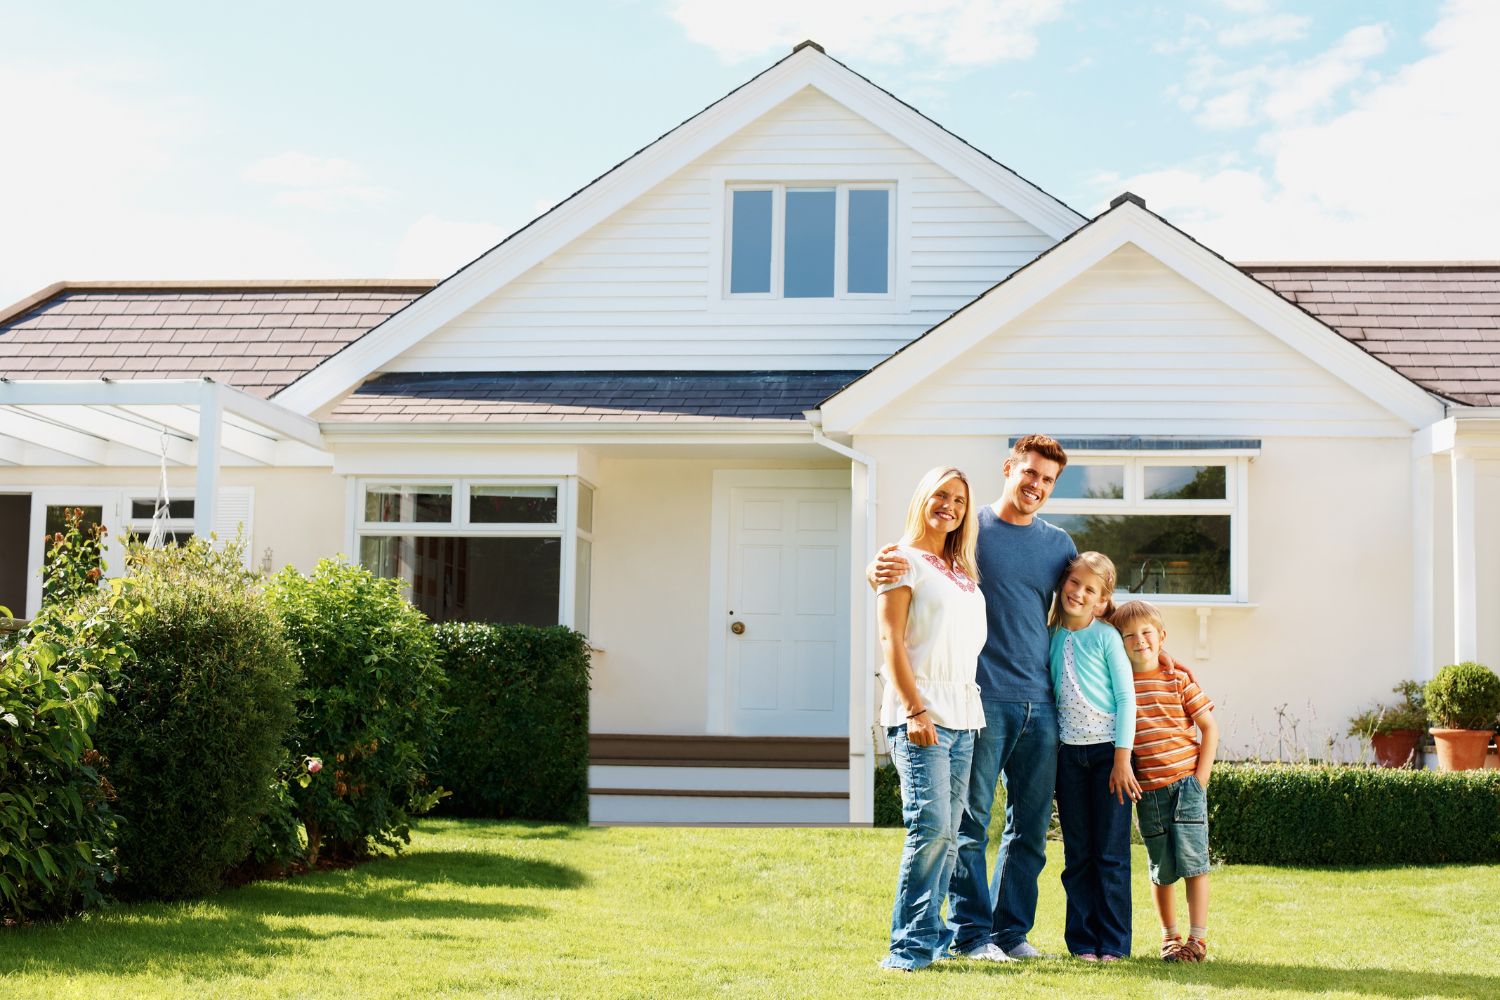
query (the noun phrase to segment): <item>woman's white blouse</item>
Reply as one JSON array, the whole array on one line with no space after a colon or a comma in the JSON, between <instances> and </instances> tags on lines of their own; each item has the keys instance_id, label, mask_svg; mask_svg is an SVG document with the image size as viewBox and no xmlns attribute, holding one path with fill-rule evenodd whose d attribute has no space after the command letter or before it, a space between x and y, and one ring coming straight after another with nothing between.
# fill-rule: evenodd
<instances>
[{"instance_id":1,"label":"woman's white blouse","mask_svg":"<svg viewBox=\"0 0 1500 1000\"><path fill-rule=\"evenodd\" d=\"M958 570L949 570L941 558L903 545L900 550L909 567L900 579L878 587L878 594L906 586L912 589L905 641L906 649L919 692L934 723L949 729L974 730L983 728L985 720L976 679L977 661L987 637L986 603L975 582ZM882 726L906 725L906 712L887 666L882 668L886 679L881 711Z\"/></svg>"}]
</instances>

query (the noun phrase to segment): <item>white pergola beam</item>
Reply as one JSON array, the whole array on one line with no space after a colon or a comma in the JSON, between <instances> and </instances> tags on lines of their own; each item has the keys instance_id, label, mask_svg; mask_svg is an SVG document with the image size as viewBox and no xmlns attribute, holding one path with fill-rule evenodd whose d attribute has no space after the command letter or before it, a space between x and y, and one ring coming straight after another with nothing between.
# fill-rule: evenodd
<instances>
[{"instance_id":1,"label":"white pergola beam","mask_svg":"<svg viewBox=\"0 0 1500 1000\"><path fill-rule=\"evenodd\" d=\"M53 405L30 411L35 416L52 419L107 440L115 441L146 453L161 454L164 449L169 461L185 465L192 464L195 458L193 442L179 432L157 426L148 426L137 417L133 418L115 408L84 405Z\"/></svg>"},{"instance_id":2,"label":"white pergola beam","mask_svg":"<svg viewBox=\"0 0 1500 1000\"><path fill-rule=\"evenodd\" d=\"M198 416L199 420L196 475L196 489L194 512L194 535L200 538L207 538L213 529L216 508L220 459L220 437L223 426L222 388L207 381L200 388Z\"/></svg>"},{"instance_id":3,"label":"white pergola beam","mask_svg":"<svg viewBox=\"0 0 1500 1000\"><path fill-rule=\"evenodd\" d=\"M7 436L0 436L0 464L11 465L20 465L25 463L25 444L19 439Z\"/></svg>"},{"instance_id":4,"label":"white pergola beam","mask_svg":"<svg viewBox=\"0 0 1500 1000\"><path fill-rule=\"evenodd\" d=\"M277 464L277 438L230 422L226 418L222 430L221 445L224 453L240 456L256 464L267 465ZM178 405L132 406L119 407L141 418L164 425L192 439L196 439L199 428L198 412L186 406ZM195 458L183 463L191 465L196 463Z\"/></svg>"},{"instance_id":5,"label":"white pergola beam","mask_svg":"<svg viewBox=\"0 0 1500 1000\"><path fill-rule=\"evenodd\" d=\"M108 443L105 439L69 428L34 416L26 412L9 407L0 406L0 435L17 438L92 464L106 464L110 457Z\"/></svg>"}]
</instances>

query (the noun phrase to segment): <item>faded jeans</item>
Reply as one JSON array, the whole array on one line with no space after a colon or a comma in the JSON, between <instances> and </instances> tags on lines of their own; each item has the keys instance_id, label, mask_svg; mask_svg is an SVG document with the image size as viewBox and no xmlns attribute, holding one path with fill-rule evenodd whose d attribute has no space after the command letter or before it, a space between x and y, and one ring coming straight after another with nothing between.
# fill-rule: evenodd
<instances>
[{"instance_id":1,"label":"faded jeans","mask_svg":"<svg viewBox=\"0 0 1500 1000\"><path fill-rule=\"evenodd\" d=\"M950 919L954 950L964 954L991 942L1008 951L1025 940L1035 921L1039 876L1046 862L1045 846L1057 773L1058 725L1053 701L1007 702L983 699L986 727L976 736L967 802L957 835L957 858L950 886ZM987 832L998 778L1006 788L1005 821L992 885L986 878Z\"/></svg>"},{"instance_id":2,"label":"faded jeans","mask_svg":"<svg viewBox=\"0 0 1500 1000\"><path fill-rule=\"evenodd\" d=\"M943 921L942 910L956 856L956 826L966 799L975 731L936 727L938 742L933 746L914 746L908 739L905 725L888 729L892 759L900 776L903 822L907 832L902 853L891 930L890 952L881 964L890 968L920 969L946 954L953 934Z\"/></svg>"}]
</instances>

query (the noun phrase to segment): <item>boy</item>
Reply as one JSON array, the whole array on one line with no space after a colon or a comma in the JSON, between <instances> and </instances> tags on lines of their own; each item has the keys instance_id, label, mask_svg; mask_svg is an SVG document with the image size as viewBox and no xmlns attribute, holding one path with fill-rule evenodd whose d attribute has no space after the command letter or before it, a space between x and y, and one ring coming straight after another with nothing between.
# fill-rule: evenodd
<instances>
[{"instance_id":1,"label":"boy","mask_svg":"<svg viewBox=\"0 0 1500 1000\"><path fill-rule=\"evenodd\" d=\"M1209 890L1208 879L1207 790L1219 737L1210 702L1187 669L1161 651L1166 632L1158 609L1145 601L1131 601L1118 608L1110 621L1121 634L1132 669L1138 705L1133 761L1142 794L1137 806L1140 831L1147 848L1154 899L1162 927L1161 957L1166 961L1199 962L1205 960ZM1185 879L1190 923L1189 937L1184 942L1177 928L1172 885L1180 878ZM1202 741L1193 736L1195 723Z\"/></svg>"}]
</instances>

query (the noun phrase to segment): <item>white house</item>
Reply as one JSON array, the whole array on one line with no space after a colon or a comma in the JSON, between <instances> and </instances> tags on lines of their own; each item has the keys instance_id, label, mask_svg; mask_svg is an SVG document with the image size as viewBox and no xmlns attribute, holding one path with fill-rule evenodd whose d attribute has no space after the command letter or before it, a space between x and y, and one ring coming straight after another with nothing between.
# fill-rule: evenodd
<instances>
[{"instance_id":1,"label":"white house","mask_svg":"<svg viewBox=\"0 0 1500 1000\"><path fill-rule=\"evenodd\" d=\"M179 532L247 529L253 564L303 566L340 552L411 583L413 600L432 616L571 624L594 644L592 813L600 821L869 822L876 676L872 603L861 570L876 546L897 536L912 484L939 461L967 469L981 494L997 496L1009 439L1035 430L1063 439L1073 460L1044 514L1117 559L1123 588L1166 606L1171 647L1218 701L1229 752L1321 747L1354 710L1453 659L1500 660L1500 264L1231 264L1126 195L1095 219L1084 217L808 43L441 282L55 284L0 315L0 604L34 611L43 535L65 506L83 506L119 534L146 526L165 461Z\"/></svg>"}]
</instances>

